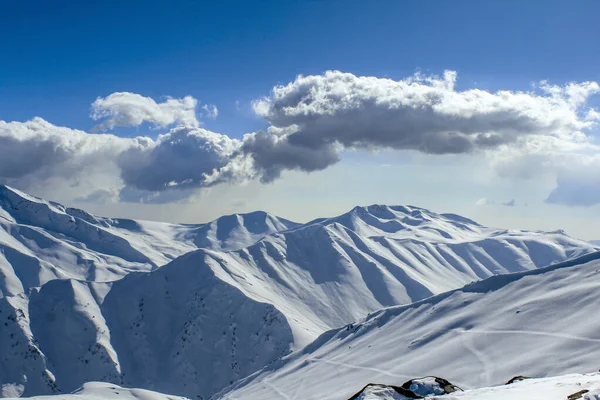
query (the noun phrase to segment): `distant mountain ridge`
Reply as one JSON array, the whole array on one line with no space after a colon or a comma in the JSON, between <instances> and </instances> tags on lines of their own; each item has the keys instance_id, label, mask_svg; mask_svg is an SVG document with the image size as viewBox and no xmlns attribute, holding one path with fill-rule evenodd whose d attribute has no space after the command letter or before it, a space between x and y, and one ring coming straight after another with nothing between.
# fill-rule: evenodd
<instances>
[{"instance_id":1,"label":"distant mountain ridge","mask_svg":"<svg viewBox=\"0 0 600 400\"><path fill-rule=\"evenodd\" d=\"M263 212L225 216L206 224L177 224L99 217L79 209L69 208L55 202L46 201L0 184L0 248L4 250L0 256L0 295L15 295L54 279L76 279L98 282L110 282L121 278L131 272L151 271L169 262L177 257L200 247L219 250L231 250L245 247L269 234L298 225ZM16 270L10 266L16 263L22 266Z\"/></svg>"},{"instance_id":2,"label":"distant mountain ridge","mask_svg":"<svg viewBox=\"0 0 600 400\"><path fill-rule=\"evenodd\" d=\"M525 271L592 252L597 247L559 232L524 231L488 228L455 214L438 214L418 207L377 205L358 207L342 215L299 224L263 212L226 216L206 224L184 225L99 217L0 186L0 355L0 384L22 396L73 391L88 381L105 381L204 400L236 381L309 344L325 331L345 325L384 307L407 304L498 274Z\"/></svg>"}]
</instances>

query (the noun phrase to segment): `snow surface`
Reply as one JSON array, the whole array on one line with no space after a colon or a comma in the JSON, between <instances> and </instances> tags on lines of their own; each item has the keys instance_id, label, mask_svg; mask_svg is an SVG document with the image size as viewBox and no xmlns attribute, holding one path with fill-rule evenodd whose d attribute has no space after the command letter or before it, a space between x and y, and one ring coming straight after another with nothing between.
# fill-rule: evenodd
<instances>
[{"instance_id":1,"label":"snow surface","mask_svg":"<svg viewBox=\"0 0 600 400\"><path fill-rule=\"evenodd\" d=\"M392 388L388 386L382 385L370 385L362 391L356 400L379 400L377 399L386 400L404 400L408 398L398 393Z\"/></svg>"},{"instance_id":2,"label":"snow surface","mask_svg":"<svg viewBox=\"0 0 600 400\"><path fill-rule=\"evenodd\" d=\"M443 377L462 388L486 387L501 384L516 375L539 377L598 370L600 357L600 319L597 314L600 304L600 251L572 261L531 271L493 277L410 305L384 309L370 315L360 322L328 332L304 349L292 354L228 388L216 399L266 399L295 398L300 393L303 400L345 399L365 385L372 382L397 386L416 376L433 375Z\"/></svg>"},{"instance_id":3,"label":"snow surface","mask_svg":"<svg viewBox=\"0 0 600 400\"><path fill-rule=\"evenodd\" d=\"M184 400L187 398L167 395L142 389L136 389L124 388L114 384L97 382L85 383L83 387L71 394L48 396L40 396L30 397L30 399L41 400L78 400L76 399L91 400L117 399L132 400Z\"/></svg>"},{"instance_id":4,"label":"snow surface","mask_svg":"<svg viewBox=\"0 0 600 400\"><path fill-rule=\"evenodd\" d=\"M493 229L452 214L439 214L411 206L380 206L358 207L338 217L318 220L301 225L261 212L223 217L204 225L169 224L100 217L30 196L0 185L0 383L22 396L70 392L90 381L102 381L204 399L255 372L295 350L301 349L328 330L344 326L384 307L411 303L499 274L528 270L595 251L596 247L587 242L571 238L563 233Z\"/></svg>"},{"instance_id":5,"label":"snow surface","mask_svg":"<svg viewBox=\"0 0 600 400\"><path fill-rule=\"evenodd\" d=\"M508 399L525 400L566 400L569 395L579 392L583 390L589 390L581 398L581 400L600 400L600 374L595 373L593 374L574 374L563 376L535 379L529 379L508 385L471 390L454 393L451 395L436 397L432 397L447 400L504 400Z\"/></svg>"},{"instance_id":6,"label":"snow surface","mask_svg":"<svg viewBox=\"0 0 600 400\"><path fill-rule=\"evenodd\" d=\"M581 400L600 400L600 374L573 374L548 378L529 379L512 384L456 392L449 395L426 397L432 400L504 400L508 399L515 400L565 400L570 395L585 390L589 391L582 395ZM152 400L177 400L186 398L167 395L142 389L135 389L123 388L117 385L106 383L92 382L86 384L72 394L28 397L32 400L74 400L78 399L91 400L111 399ZM409 399L397 393L391 388L384 385L369 386L356 400L404 400ZM299 400L303 397L292 397ZM343 396L339 400L346 400Z\"/></svg>"},{"instance_id":7,"label":"snow surface","mask_svg":"<svg viewBox=\"0 0 600 400\"><path fill-rule=\"evenodd\" d=\"M569 395L585 390L589 391L581 396L581 400L600 400L600 374L573 374L564 376L536 379L529 379L512 384L464 391L441 396L428 396L427 399L452 400L504 400L508 399L515 400L566 400ZM369 386L356 400L405 400L409 398L399 394L387 385Z\"/></svg>"}]
</instances>

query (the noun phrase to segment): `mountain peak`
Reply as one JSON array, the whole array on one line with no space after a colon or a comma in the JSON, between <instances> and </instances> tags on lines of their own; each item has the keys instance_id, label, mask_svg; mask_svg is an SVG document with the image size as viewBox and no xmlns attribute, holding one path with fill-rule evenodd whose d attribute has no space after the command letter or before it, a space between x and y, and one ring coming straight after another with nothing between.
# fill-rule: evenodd
<instances>
[{"instance_id":1,"label":"mountain peak","mask_svg":"<svg viewBox=\"0 0 600 400\"><path fill-rule=\"evenodd\" d=\"M474 221L454 214L439 214L426 209L409 205L392 205L375 204L367 206L357 206L347 212L336 217L317 219L308 224L318 224L327 225L340 224L364 236L388 236L392 235L398 237L456 239L481 233L481 229L487 229Z\"/></svg>"}]
</instances>

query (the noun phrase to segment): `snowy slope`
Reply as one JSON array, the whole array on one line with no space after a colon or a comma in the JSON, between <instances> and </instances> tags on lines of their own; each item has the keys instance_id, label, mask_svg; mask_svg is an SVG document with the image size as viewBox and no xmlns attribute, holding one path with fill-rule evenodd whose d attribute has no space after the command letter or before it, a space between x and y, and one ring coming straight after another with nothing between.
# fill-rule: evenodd
<instances>
[{"instance_id":1,"label":"snowy slope","mask_svg":"<svg viewBox=\"0 0 600 400\"><path fill-rule=\"evenodd\" d=\"M426 397L432 400L564 400L569 396L583 391L580 400L600 400L600 374L594 374L573 374L548 378L528 379L508 385L504 385L456 392L449 395ZM28 397L32 400L74 400L78 399L89 400L113 399L146 400L176 400L185 398L172 396L146 390L123 388L117 385L106 383L92 382L86 384L72 394L64 395ZM368 387L356 400L407 400L408 398L401 395L385 385Z\"/></svg>"},{"instance_id":2,"label":"snowy slope","mask_svg":"<svg viewBox=\"0 0 600 400\"><path fill-rule=\"evenodd\" d=\"M432 400L510 400L565 400L570 395L584 391L579 399L584 400L600 400L600 374L594 374L573 374L548 378L528 379L508 385L504 385L456 392L449 395L426 397ZM117 385L106 383L92 382L86 384L72 394L62 395L28 397L32 400L74 400L78 399L91 400L111 399L150 400L176 400L185 398L172 396L146 390L123 388ZM368 388L355 400L405 400L409 398L398 394L392 389L383 385Z\"/></svg>"},{"instance_id":3,"label":"snowy slope","mask_svg":"<svg viewBox=\"0 0 600 400\"><path fill-rule=\"evenodd\" d=\"M572 395L581 394L580 400L600 400L600 374L574 374L549 378L527 379L507 385L496 386L455 392L448 395L438 395L426 396L427 399L448 400L504 400L508 399L515 400L565 400ZM389 386L381 385L374 385L367 388L356 400L406 400L410 398L400 394Z\"/></svg>"},{"instance_id":4,"label":"snowy slope","mask_svg":"<svg viewBox=\"0 0 600 400\"><path fill-rule=\"evenodd\" d=\"M186 400L186 398L168 395L141 389L124 388L114 384L97 382L85 383L83 387L71 394L62 395L29 397L30 399L41 400L78 400L76 399L91 400L117 399L130 400Z\"/></svg>"},{"instance_id":5,"label":"snowy slope","mask_svg":"<svg viewBox=\"0 0 600 400\"><path fill-rule=\"evenodd\" d=\"M414 207L371 206L354 208L351 212L335 218L315 221L299 227L271 235L244 249L228 252L199 251L190 257L187 262L209 266L220 279L234 286L254 300L273 304L287 317L295 336L294 348L299 348L309 343L324 331L357 320L372 311L389 306L410 303L497 274L529 270L584 254L594 250L590 244L570 237L561 232L510 231L484 227L464 218L452 215L442 215Z\"/></svg>"},{"instance_id":6,"label":"snowy slope","mask_svg":"<svg viewBox=\"0 0 600 400\"><path fill-rule=\"evenodd\" d=\"M597 313L600 305L600 251L572 261L531 271L493 277L410 305L384 309L370 315L362 321L326 333L306 348L291 355L238 382L216 399L278 399L285 398L320 399L346 399L370 382L397 385L412 377L430 375L441 376L463 388L474 388L500 384L517 375L540 377L579 372L598 371L600 355L600 320Z\"/></svg>"},{"instance_id":7,"label":"snowy slope","mask_svg":"<svg viewBox=\"0 0 600 400\"><path fill-rule=\"evenodd\" d=\"M581 395L580 400L600 400L600 374L595 373L593 374L573 374L548 378L530 379L525 380L508 385L469 390L446 396L434 397L432 399L457 400L504 400L508 399L523 400L565 400L571 395L584 391L587 391Z\"/></svg>"},{"instance_id":8,"label":"snowy slope","mask_svg":"<svg viewBox=\"0 0 600 400\"><path fill-rule=\"evenodd\" d=\"M198 247L225 250L243 248L272 233L298 225L262 212L248 214L225 216L207 224L189 225L105 218L92 215L82 210L65 207L59 204L34 197L9 187L0 185L0 296L13 296L54 279L74 279L97 282L115 281L130 272L152 270Z\"/></svg>"},{"instance_id":9,"label":"snowy slope","mask_svg":"<svg viewBox=\"0 0 600 400\"><path fill-rule=\"evenodd\" d=\"M302 348L324 332L356 320L383 307L410 303L497 274L527 270L594 251L596 247L558 232L511 231L484 227L461 216L435 213L415 207L360 206L341 216L300 225L260 212L222 217L206 225L182 225L104 218L38 199L6 187L0 187L0 290L0 383L19 389L23 395L69 393L89 381L105 381L203 399L296 349Z\"/></svg>"}]
</instances>

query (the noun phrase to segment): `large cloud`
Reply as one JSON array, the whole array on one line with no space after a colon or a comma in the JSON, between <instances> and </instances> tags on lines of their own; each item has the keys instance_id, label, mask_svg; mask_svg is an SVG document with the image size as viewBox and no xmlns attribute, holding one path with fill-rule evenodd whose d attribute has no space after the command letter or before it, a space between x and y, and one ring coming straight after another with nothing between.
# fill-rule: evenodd
<instances>
[{"instance_id":1,"label":"large cloud","mask_svg":"<svg viewBox=\"0 0 600 400\"><path fill-rule=\"evenodd\" d=\"M163 103L158 103L150 97L145 97L138 94L126 92L116 92L104 98L97 98L91 106L92 111L91 116L94 120L104 120L94 129L99 130L109 130L121 126L138 126L145 122L152 124L158 127L165 127L174 124L196 127L200 125L196 117L197 100L191 96L187 96L181 99L167 98ZM217 111L216 107L206 105L206 110L216 117Z\"/></svg>"},{"instance_id":2,"label":"large cloud","mask_svg":"<svg viewBox=\"0 0 600 400\"><path fill-rule=\"evenodd\" d=\"M552 204L559 204L571 206L592 206L600 203L600 179L597 175L593 176L584 173L569 176L559 175L557 179L557 186L547 197L546 202Z\"/></svg>"},{"instance_id":3,"label":"large cloud","mask_svg":"<svg viewBox=\"0 0 600 400\"><path fill-rule=\"evenodd\" d=\"M490 154L491 165L499 176L510 179L536 179L543 176L556 180L556 186L546 199L547 203L571 206L591 206L600 203L600 180L597 175L600 168L600 147L595 142L593 137L579 136L573 138L540 136L521 141L519 146L503 147Z\"/></svg>"},{"instance_id":4,"label":"large cloud","mask_svg":"<svg viewBox=\"0 0 600 400\"><path fill-rule=\"evenodd\" d=\"M600 204L600 190L585 191L585 184L600 185L597 179L587 178L600 168L600 149L588 135L600 116L596 110L585 108L586 100L600 89L596 82L572 83L562 86L552 86L544 82L529 92L469 90L456 90L456 73L447 71L443 77L415 76L398 81L331 71L317 76L301 76L287 85L275 87L270 96L253 103L254 111L270 124L267 130L247 134L240 140L200 128L196 115L197 100L189 96L182 99L169 98L161 103L133 93L117 93L96 100L92 106L92 117L100 121L100 130L150 123L158 127L176 126L156 137L124 138L109 134L95 134L53 125L39 118L24 122L0 122L0 179L24 188L63 181L72 187L86 187L76 196L87 201L135 201L168 202L191 196L196 189L231 182L238 183L257 178L264 182L274 181L285 170L317 171L338 162L346 149L391 149L416 151L427 154L457 154L479 152L487 156L499 176L526 178L547 174L557 179L557 187L548 198L548 202L572 205ZM202 107L207 118L217 116L216 106Z\"/></svg>"},{"instance_id":5,"label":"large cloud","mask_svg":"<svg viewBox=\"0 0 600 400\"><path fill-rule=\"evenodd\" d=\"M477 89L459 91L455 89L456 73L448 71L441 77L424 77L419 75L398 81L373 77L362 77L336 71L329 71L322 75L300 76L287 85L274 87L271 96L254 102L254 111L272 124L270 136L261 132L261 137L248 139L252 142L260 141L264 146L246 146L247 151L254 157L258 168L266 171L267 176L278 176L278 170L290 169L317 170L338 161L341 148L413 150L431 154L454 154L493 149L518 142L522 137L545 136L573 139L584 137L582 131L591 127L598 115L592 110L582 110L588 96L600 91L600 86L595 82L572 83L562 87L552 86L544 82L533 92L498 91L494 93Z\"/></svg>"},{"instance_id":6,"label":"large cloud","mask_svg":"<svg viewBox=\"0 0 600 400\"><path fill-rule=\"evenodd\" d=\"M64 127L55 126L40 118L35 118L26 122L10 122L0 121L0 177L8 179L16 179L34 175L40 178L58 175L71 176L99 164L114 162L117 156L129 150L143 151L153 145L152 140L147 138L122 138L107 134L89 134L85 132Z\"/></svg>"},{"instance_id":7,"label":"large cloud","mask_svg":"<svg viewBox=\"0 0 600 400\"><path fill-rule=\"evenodd\" d=\"M242 151L253 159L253 167L263 183L271 182L280 176L282 170L287 170L298 169L309 172L324 169L340 160L340 156L341 146L332 143L317 147L297 146L287 138L289 137L281 137L275 134L259 131L260 132L245 135L244 138Z\"/></svg>"},{"instance_id":8,"label":"large cloud","mask_svg":"<svg viewBox=\"0 0 600 400\"><path fill-rule=\"evenodd\" d=\"M200 128L176 127L166 134L160 135L150 151L139 151L139 149L132 149L126 152L121 156L119 161L122 171L122 178L124 183L142 190L155 191L160 191L171 188L184 188L205 186L219 183L221 179L215 179L213 174L230 163L234 153L240 148L240 141Z\"/></svg>"},{"instance_id":9,"label":"large cloud","mask_svg":"<svg viewBox=\"0 0 600 400\"><path fill-rule=\"evenodd\" d=\"M97 182L99 187L88 185L88 193L78 193L78 199L108 202L117 191L121 200L130 201L165 202L177 200L192 194L194 188L209 186L226 181L239 182L253 177L253 171L246 157L233 155L241 145L240 141L201 128L177 127L153 140L149 137L123 138L108 134L92 134L68 128L55 126L39 117L25 123L0 121L0 181L27 189L37 186L46 186L49 181L64 180L71 186L80 185L82 180Z\"/></svg>"}]
</instances>

